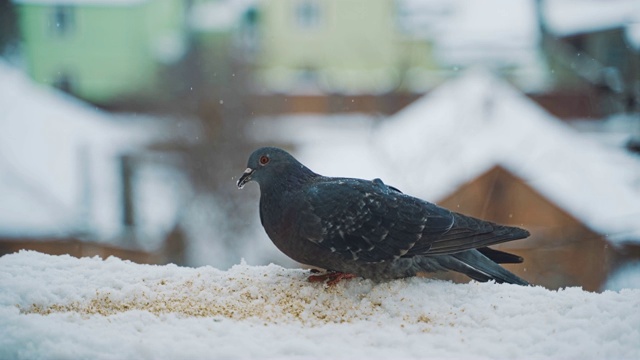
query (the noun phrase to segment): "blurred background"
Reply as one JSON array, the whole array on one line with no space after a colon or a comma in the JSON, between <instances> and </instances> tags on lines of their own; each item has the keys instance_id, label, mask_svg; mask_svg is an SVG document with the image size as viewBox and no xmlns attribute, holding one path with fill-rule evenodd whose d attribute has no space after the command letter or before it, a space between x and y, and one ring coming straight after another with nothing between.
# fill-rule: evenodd
<instances>
[{"instance_id":1,"label":"blurred background","mask_svg":"<svg viewBox=\"0 0 640 360\"><path fill-rule=\"evenodd\" d=\"M299 267L276 250L258 223L258 186L237 190L235 184L252 150L265 144L286 148L313 170L324 175L380 178L408 193L470 215L530 229L531 238L498 247L525 256L525 263L509 268L531 282L551 288L578 286L594 291L640 286L640 2L636 0L12 0L0 0L0 255L24 249L77 256L114 256L142 263L228 268L244 259L251 265L274 263Z\"/></svg>"}]
</instances>

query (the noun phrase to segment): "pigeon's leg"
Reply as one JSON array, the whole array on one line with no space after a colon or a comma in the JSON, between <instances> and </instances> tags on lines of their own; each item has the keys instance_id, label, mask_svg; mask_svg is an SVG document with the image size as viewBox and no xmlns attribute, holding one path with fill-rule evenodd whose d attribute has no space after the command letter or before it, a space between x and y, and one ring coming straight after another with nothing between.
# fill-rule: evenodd
<instances>
[{"instance_id":1,"label":"pigeon's leg","mask_svg":"<svg viewBox=\"0 0 640 360\"><path fill-rule=\"evenodd\" d=\"M327 273L316 275L310 275L307 279L311 282L323 282L328 280L326 284L329 286L333 286L343 279L350 279L356 277L356 274L347 273L332 271L325 272Z\"/></svg>"},{"instance_id":2,"label":"pigeon's leg","mask_svg":"<svg viewBox=\"0 0 640 360\"><path fill-rule=\"evenodd\" d=\"M336 284L343 279L351 279L356 277L356 274L338 272L340 273L335 273L335 276L332 276L332 277L327 283L328 286L332 286Z\"/></svg>"}]
</instances>

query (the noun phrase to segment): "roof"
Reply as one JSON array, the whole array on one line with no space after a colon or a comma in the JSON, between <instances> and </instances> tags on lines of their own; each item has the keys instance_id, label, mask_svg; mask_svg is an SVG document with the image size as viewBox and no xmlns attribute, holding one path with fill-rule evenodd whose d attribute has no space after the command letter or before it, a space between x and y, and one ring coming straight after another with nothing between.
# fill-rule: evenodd
<instances>
[{"instance_id":1,"label":"roof","mask_svg":"<svg viewBox=\"0 0 640 360\"><path fill-rule=\"evenodd\" d=\"M159 137L160 128L158 119L154 119L153 128L141 117L138 121L116 117L51 88L35 85L19 71L0 60L0 149L0 235L9 236L67 236L75 233L88 231L110 237L120 231L120 203L119 156L137 149Z\"/></svg>"},{"instance_id":2,"label":"roof","mask_svg":"<svg viewBox=\"0 0 640 360\"><path fill-rule=\"evenodd\" d=\"M498 69L515 69L520 88L531 90L539 90L544 88L546 83L546 72L539 48L540 33L533 0L487 0L483 1L465 0L399 0L398 5L399 11L399 25L402 31L410 37L427 39L433 43L435 57L442 65L466 67L479 64Z\"/></svg>"},{"instance_id":3,"label":"roof","mask_svg":"<svg viewBox=\"0 0 640 360\"><path fill-rule=\"evenodd\" d=\"M241 25L242 18L251 8L255 8L259 4L260 0L229 0L225 1L211 1L196 3L190 8L188 17L191 28L200 31L229 31Z\"/></svg>"},{"instance_id":4,"label":"roof","mask_svg":"<svg viewBox=\"0 0 640 360\"><path fill-rule=\"evenodd\" d=\"M438 42L448 42L455 40L473 43L481 42L488 43L505 43L514 44L515 40L524 41L528 44L534 45L538 39L538 34L533 0L486 0L481 3L471 0L399 0L398 5L400 22L398 25L405 34L434 40ZM442 35L446 39L437 39Z\"/></svg>"},{"instance_id":5,"label":"roof","mask_svg":"<svg viewBox=\"0 0 640 360\"><path fill-rule=\"evenodd\" d=\"M548 27L552 33L563 36L567 36L616 28L623 28L628 42L636 48L640 48L640 2L636 0L613 0L609 1L591 0L548 0L543 3L543 11Z\"/></svg>"},{"instance_id":6,"label":"roof","mask_svg":"<svg viewBox=\"0 0 640 360\"><path fill-rule=\"evenodd\" d=\"M475 178L496 165L500 165L526 181L533 188L599 233L607 235L610 241L640 240L640 174L640 160L621 149L606 146L577 132L555 118L505 82L483 71L472 71L438 88L390 118L377 132L376 141L393 169L389 172L397 186L404 186L403 190L428 199L440 199L456 190L459 186Z\"/></svg>"},{"instance_id":7,"label":"roof","mask_svg":"<svg viewBox=\"0 0 640 360\"><path fill-rule=\"evenodd\" d=\"M77 198L81 193L81 170L78 165L81 161L81 152L88 156L89 144L100 134L108 134L110 130L105 115L53 90L31 84L21 73L0 61L0 107L4 110L0 114L0 195L3 201L0 211L0 229L2 233L53 233L63 235L68 232L81 230L77 218L80 213ZM80 150L84 145L86 151Z\"/></svg>"}]
</instances>

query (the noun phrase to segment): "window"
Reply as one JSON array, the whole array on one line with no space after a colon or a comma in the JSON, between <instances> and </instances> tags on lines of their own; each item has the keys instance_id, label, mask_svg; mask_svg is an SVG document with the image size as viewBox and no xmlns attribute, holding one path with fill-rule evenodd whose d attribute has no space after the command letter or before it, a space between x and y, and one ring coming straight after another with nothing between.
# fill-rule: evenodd
<instances>
[{"instance_id":1,"label":"window","mask_svg":"<svg viewBox=\"0 0 640 360\"><path fill-rule=\"evenodd\" d=\"M295 15L296 23L299 28L305 29L309 29L318 27L320 23L321 12L320 9L320 5L318 0L297 0L295 7Z\"/></svg>"},{"instance_id":2,"label":"window","mask_svg":"<svg viewBox=\"0 0 640 360\"><path fill-rule=\"evenodd\" d=\"M55 87L67 93L72 93L74 89L74 82L72 76L68 73L63 71L59 71L55 77L52 84Z\"/></svg>"},{"instance_id":3,"label":"window","mask_svg":"<svg viewBox=\"0 0 640 360\"><path fill-rule=\"evenodd\" d=\"M75 26L74 15L73 9L71 6L55 5L53 9L50 16L50 25L53 34L61 37L69 35L73 30Z\"/></svg>"}]
</instances>

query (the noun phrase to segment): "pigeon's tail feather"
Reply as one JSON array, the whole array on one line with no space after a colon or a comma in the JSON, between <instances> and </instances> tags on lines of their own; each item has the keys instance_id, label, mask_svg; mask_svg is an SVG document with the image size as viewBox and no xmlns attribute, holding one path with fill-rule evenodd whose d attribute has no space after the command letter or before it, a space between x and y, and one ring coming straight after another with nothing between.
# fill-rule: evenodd
<instances>
[{"instance_id":1,"label":"pigeon's tail feather","mask_svg":"<svg viewBox=\"0 0 640 360\"><path fill-rule=\"evenodd\" d=\"M449 260L445 265L449 269L460 272L475 280L484 282L493 280L498 283L507 283L521 285L529 285L528 282L522 279L505 269L477 250L471 250L453 254L448 256Z\"/></svg>"},{"instance_id":2,"label":"pigeon's tail feather","mask_svg":"<svg viewBox=\"0 0 640 360\"><path fill-rule=\"evenodd\" d=\"M523 258L514 254L509 253L497 250L487 247L486 247L476 249L482 254L491 260L499 264L507 264L505 263L512 264L521 263L525 260Z\"/></svg>"},{"instance_id":3,"label":"pigeon's tail feather","mask_svg":"<svg viewBox=\"0 0 640 360\"><path fill-rule=\"evenodd\" d=\"M480 248L528 237L530 234L527 230L515 227L501 225L485 222L481 220L456 214L456 221L465 227L454 229L442 235L432 243L428 251L429 255L440 255L456 253L473 248ZM469 234L469 228L478 232L474 234Z\"/></svg>"}]
</instances>

